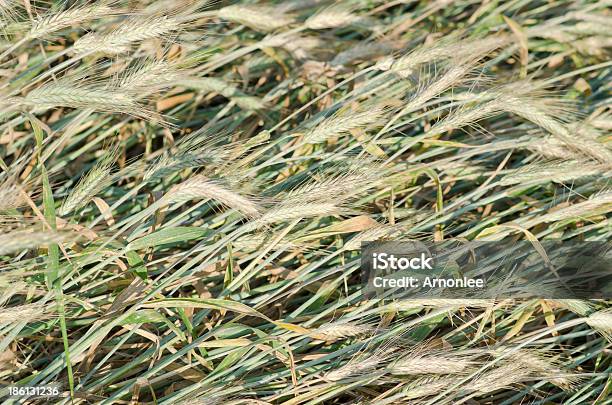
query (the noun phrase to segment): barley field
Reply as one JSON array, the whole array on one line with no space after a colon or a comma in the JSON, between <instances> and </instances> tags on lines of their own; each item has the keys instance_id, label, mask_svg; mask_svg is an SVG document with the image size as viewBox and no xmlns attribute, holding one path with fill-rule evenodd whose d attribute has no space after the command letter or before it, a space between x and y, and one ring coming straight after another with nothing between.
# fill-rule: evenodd
<instances>
[{"instance_id":1,"label":"barley field","mask_svg":"<svg viewBox=\"0 0 612 405\"><path fill-rule=\"evenodd\" d=\"M74 1L0 0L0 396L6 404L609 404L611 399L612 308L606 299L389 299L363 296L360 274L360 242L409 239L429 242L523 240L537 245L544 240L610 242L612 205L611 2L579 0L283 0L279 1L133 0Z\"/></svg>"}]
</instances>

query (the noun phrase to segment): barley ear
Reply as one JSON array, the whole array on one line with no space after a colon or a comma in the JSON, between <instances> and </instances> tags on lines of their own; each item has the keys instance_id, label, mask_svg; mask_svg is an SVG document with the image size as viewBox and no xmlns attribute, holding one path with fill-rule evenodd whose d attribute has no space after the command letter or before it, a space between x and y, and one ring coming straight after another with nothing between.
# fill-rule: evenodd
<instances>
[{"instance_id":1,"label":"barley ear","mask_svg":"<svg viewBox=\"0 0 612 405\"><path fill-rule=\"evenodd\" d=\"M585 319L588 325L599 332L610 342L612 342L612 309L608 308L608 309L601 310L592 314Z\"/></svg>"},{"instance_id":2,"label":"barley ear","mask_svg":"<svg viewBox=\"0 0 612 405\"><path fill-rule=\"evenodd\" d=\"M100 192L108 185L112 182L112 178L111 173L113 165L118 155L119 151L118 147L112 147L106 154L79 182L72 190L63 203L58 212L62 216L68 215L72 212L85 206Z\"/></svg>"}]
</instances>

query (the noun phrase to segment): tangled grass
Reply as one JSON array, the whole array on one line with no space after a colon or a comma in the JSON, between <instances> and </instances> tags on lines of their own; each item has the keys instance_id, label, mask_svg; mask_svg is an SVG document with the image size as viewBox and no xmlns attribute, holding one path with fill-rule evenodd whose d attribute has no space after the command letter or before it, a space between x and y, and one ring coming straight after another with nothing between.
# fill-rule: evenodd
<instances>
[{"instance_id":1,"label":"tangled grass","mask_svg":"<svg viewBox=\"0 0 612 405\"><path fill-rule=\"evenodd\" d=\"M378 239L493 240L509 236L519 239L610 240L612 150L610 96L610 1L471 1L287 0L279 2L138 1L52 2L1 0L0 9L0 371L4 403L43 403L47 400L8 398L8 386L60 384L63 394L54 403L258 404L535 403L609 403L612 317L607 301L561 300L407 300L391 302L361 296L359 273L359 242Z\"/></svg>"}]
</instances>

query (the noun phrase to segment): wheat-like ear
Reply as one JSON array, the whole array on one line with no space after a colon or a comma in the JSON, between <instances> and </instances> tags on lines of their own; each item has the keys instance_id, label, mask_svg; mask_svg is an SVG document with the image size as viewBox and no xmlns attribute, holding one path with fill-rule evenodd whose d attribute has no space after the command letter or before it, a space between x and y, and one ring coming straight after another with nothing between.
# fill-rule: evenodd
<instances>
[{"instance_id":1,"label":"wheat-like ear","mask_svg":"<svg viewBox=\"0 0 612 405\"><path fill-rule=\"evenodd\" d=\"M280 12L276 8L260 5L233 5L221 8L218 12L218 16L222 19L244 25L257 31L261 31L265 32L272 31L288 26L294 22L293 17L284 13Z\"/></svg>"},{"instance_id":2,"label":"wheat-like ear","mask_svg":"<svg viewBox=\"0 0 612 405\"><path fill-rule=\"evenodd\" d=\"M598 115L591 117L587 120L587 124L594 128L598 130L612 131L612 112L604 112Z\"/></svg>"},{"instance_id":3,"label":"wheat-like ear","mask_svg":"<svg viewBox=\"0 0 612 405\"><path fill-rule=\"evenodd\" d=\"M248 217L252 218L261 217L262 209L257 203L242 195L221 185L218 181L210 179L202 175L197 175L173 187L162 197L162 201L166 204L174 202L186 201L194 199L211 199L216 201L239 212Z\"/></svg>"},{"instance_id":4,"label":"wheat-like ear","mask_svg":"<svg viewBox=\"0 0 612 405\"><path fill-rule=\"evenodd\" d=\"M494 305L495 301L491 299L406 299L392 302L380 308L381 312L394 311L403 311L424 308L443 308L447 307L452 308L458 308L462 307L471 308L486 308Z\"/></svg>"},{"instance_id":5,"label":"wheat-like ear","mask_svg":"<svg viewBox=\"0 0 612 405\"><path fill-rule=\"evenodd\" d=\"M448 90L456 86L467 84L474 81L474 78L470 77L470 73L473 72L478 64L478 60L484 55L480 55L470 59L460 58L450 63L444 71L429 83L425 83L420 86L421 88L407 103L400 114L417 110L422 107L425 103L437 97Z\"/></svg>"},{"instance_id":6,"label":"wheat-like ear","mask_svg":"<svg viewBox=\"0 0 612 405\"><path fill-rule=\"evenodd\" d=\"M19 4L17 1L13 0L0 0L0 14L2 14L6 12L10 12L13 9Z\"/></svg>"},{"instance_id":7,"label":"wheat-like ear","mask_svg":"<svg viewBox=\"0 0 612 405\"><path fill-rule=\"evenodd\" d=\"M41 38L65 28L72 26L79 25L91 20L100 18L105 16L112 15L115 11L106 4L108 2L99 2L91 5L87 5L78 7L73 7L64 11L56 12L51 12L42 16L35 18L28 33L25 35L30 39Z\"/></svg>"},{"instance_id":8,"label":"wheat-like ear","mask_svg":"<svg viewBox=\"0 0 612 405\"><path fill-rule=\"evenodd\" d=\"M60 233L48 231L38 231L20 230L0 235L0 255L4 255L44 246L54 243L58 243L66 239L66 235Z\"/></svg>"},{"instance_id":9,"label":"wheat-like ear","mask_svg":"<svg viewBox=\"0 0 612 405\"><path fill-rule=\"evenodd\" d=\"M198 167L205 167L208 171L216 174L220 172L222 167L235 164L235 156L234 154L236 145L232 143L228 144L220 142L226 140L232 133L228 131L219 131L215 133L211 130L204 128L182 137L176 144L172 151L159 157L149 165L144 175L145 180L150 180L163 178L171 175L182 169Z\"/></svg>"},{"instance_id":10,"label":"wheat-like ear","mask_svg":"<svg viewBox=\"0 0 612 405\"><path fill-rule=\"evenodd\" d=\"M83 36L74 43L72 51L78 54L85 54L97 52L111 54L117 54L124 53L130 50L134 44L150 39L163 37L180 29L180 24L178 20L172 17L166 16L155 16L151 17L132 17L118 28L106 34L96 33L90 33Z\"/></svg>"},{"instance_id":11,"label":"wheat-like ear","mask_svg":"<svg viewBox=\"0 0 612 405\"><path fill-rule=\"evenodd\" d=\"M414 72L416 68L425 63L431 63L442 60L461 58L465 60L478 59L510 43L512 39L509 35L501 35L473 40L459 40L455 39L451 40L437 42L433 45L428 45L422 46L404 55L397 58L391 58L380 62L376 66L381 70L390 71L402 77L407 77Z\"/></svg>"},{"instance_id":12,"label":"wheat-like ear","mask_svg":"<svg viewBox=\"0 0 612 405\"><path fill-rule=\"evenodd\" d=\"M569 146L580 152L588 157L589 156L599 161L608 165L612 165L612 152L609 147L604 147L600 139L605 139L605 134L611 130L611 123L606 121L605 115L591 122L589 118L585 121L569 123L567 127L570 133L571 143ZM597 128L598 124L602 128Z\"/></svg>"},{"instance_id":13,"label":"wheat-like ear","mask_svg":"<svg viewBox=\"0 0 612 405\"><path fill-rule=\"evenodd\" d=\"M521 383L527 380L531 377L534 370L523 363L515 361L501 361L501 364L484 372L468 383L464 388L468 390L480 394L485 394L502 389L515 387Z\"/></svg>"},{"instance_id":14,"label":"wheat-like ear","mask_svg":"<svg viewBox=\"0 0 612 405\"><path fill-rule=\"evenodd\" d=\"M22 11L18 9L22 7L22 3L16 0L0 0L0 33L3 33L6 27L10 24L17 22Z\"/></svg>"},{"instance_id":15,"label":"wheat-like ear","mask_svg":"<svg viewBox=\"0 0 612 405\"><path fill-rule=\"evenodd\" d=\"M83 84L67 79L63 79L56 82L51 82L29 92L25 97L12 99L16 104L33 109L49 109L59 107L90 109L102 112L115 113L122 113L145 119L159 119L156 113L139 104L133 95L120 89L109 87L105 85Z\"/></svg>"},{"instance_id":16,"label":"wheat-like ear","mask_svg":"<svg viewBox=\"0 0 612 405\"><path fill-rule=\"evenodd\" d=\"M598 215L602 215L608 213L612 207L612 191L606 190L598 194L593 195L588 200L550 212L533 220L539 223L560 221L569 219L590 217Z\"/></svg>"},{"instance_id":17,"label":"wheat-like ear","mask_svg":"<svg viewBox=\"0 0 612 405\"><path fill-rule=\"evenodd\" d=\"M376 185L383 177L386 173L382 167L362 160L356 160L357 165L354 164L348 168L340 167L335 168L335 172L331 174L325 172L320 175L316 175L311 179L290 190L283 198L282 204L287 205L298 204L308 202L332 202L336 204L340 204L365 191Z\"/></svg>"},{"instance_id":18,"label":"wheat-like ear","mask_svg":"<svg viewBox=\"0 0 612 405\"><path fill-rule=\"evenodd\" d=\"M341 4L337 4L325 8L307 19L304 24L307 28L315 30L337 28L351 24L355 22L360 18L357 15L353 14L351 9L345 5Z\"/></svg>"},{"instance_id":19,"label":"wheat-like ear","mask_svg":"<svg viewBox=\"0 0 612 405\"><path fill-rule=\"evenodd\" d=\"M375 329L371 326L366 324L360 324L344 321L337 321L335 322L331 322L320 326L309 333L308 336L314 339L329 341L332 341L344 339L372 333Z\"/></svg>"},{"instance_id":20,"label":"wheat-like ear","mask_svg":"<svg viewBox=\"0 0 612 405\"><path fill-rule=\"evenodd\" d=\"M349 208L347 204L355 195L371 186L380 174L366 165L361 171L353 170L344 174L329 176L322 180L308 182L292 190L282 198L279 204L265 213L261 218L247 226L255 228L281 222L296 220L302 218L311 218L343 214L348 215L356 212Z\"/></svg>"},{"instance_id":21,"label":"wheat-like ear","mask_svg":"<svg viewBox=\"0 0 612 405\"><path fill-rule=\"evenodd\" d=\"M323 203L303 203L301 204L296 202L291 204L282 204L269 210L258 219L246 225L246 230L251 230L277 223L300 219L312 218L343 214L351 212L336 204L327 202Z\"/></svg>"},{"instance_id":22,"label":"wheat-like ear","mask_svg":"<svg viewBox=\"0 0 612 405\"><path fill-rule=\"evenodd\" d=\"M7 177L3 180L0 176L0 212L8 210L17 208L24 204L24 200L20 188L16 179L11 177Z\"/></svg>"},{"instance_id":23,"label":"wheat-like ear","mask_svg":"<svg viewBox=\"0 0 612 405\"><path fill-rule=\"evenodd\" d=\"M567 153L560 152L559 155L582 155L582 159L593 159L608 165L612 162L612 152L597 141L581 134L575 127L571 132L568 125L563 122L572 119L572 110L566 105L552 98L536 98L529 94L521 94L520 87L515 90L509 89L507 95L503 99L504 110L521 117L546 130L559 140ZM520 94L512 94L513 91ZM546 154L546 148L542 149Z\"/></svg>"},{"instance_id":24,"label":"wheat-like ear","mask_svg":"<svg viewBox=\"0 0 612 405\"><path fill-rule=\"evenodd\" d=\"M551 354L543 351L531 350L519 350L512 353L509 357L509 360L524 364L526 368L530 369L538 377L549 380L553 384L564 389L570 389L579 381L579 377L566 371L562 370L560 361L553 358Z\"/></svg>"},{"instance_id":25,"label":"wheat-like ear","mask_svg":"<svg viewBox=\"0 0 612 405\"><path fill-rule=\"evenodd\" d=\"M66 198L63 203L58 212L60 215L64 216L87 205L89 201L110 184L113 180L111 173L112 167L117 157L119 150L117 146L108 151L106 155L83 177Z\"/></svg>"},{"instance_id":26,"label":"wheat-like ear","mask_svg":"<svg viewBox=\"0 0 612 405\"><path fill-rule=\"evenodd\" d=\"M179 151L178 153L163 155L150 164L144 173L143 180L147 181L164 178L184 169L205 166L209 164L220 164L218 156L205 150L183 151Z\"/></svg>"},{"instance_id":27,"label":"wheat-like ear","mask_svg":"<svg viewBox=\"0 0 612 405\"><path fill-rule=\"evenodd\" d=\"M466 107L460 108L450 113L442 119L434 124L427 132L427 135L432 136L445 133L445 132L474 125L479 121L493 116L503 111L503 104L500 100L496 99L478 105L474 107ZM477 95L475 99L479 98Z\"/></svg>"},{"instance_id":28,"label":"wheat-like ear","mask_svg":"<svg viewBox=\"0 0 612 405\"><path fill-rule=\"evenodd\" d=\"M551 105L544 100L539 100L529 95L521 95L517 96L507 95L504 99L504 106L506 111L515 114L556 135L566 135L567 129L560 120L560 117L565 117L569 111L566 107L562 110L556 105ZM513 90L507 89L510 93Z\"/></svg>"},{"instance_id":29,"label":"wheat-like ear","mask_svg":"<svg viewBox=\"0 0 612 405\"><path fill-rule=\"evenodd\" d=\"M605 171L605 167L595 163L558 160L560 161L554 161L534 164L522 167L504 176L500 181L500 185L510 185L514 184L531 185L552 181L562 183L583 177L599 175Z\"/></svg>"},{"instance_id":30,"label":"wheat-like ear","mask_svg":"<svg viewBox=\"0 0 612 405\"><path fill-rule=\"evenodd\" d=\"M345 379L357 377L376 372L378 368L383 366L388 363L391 358L395 355L397 351L395 347L383 347L376 350L369 352L360 353L355 356L347 363L339 368L330 371L325 374L323 378L326 380L334 382L343 380Z\"/></svg>"},{"instance_id":31,"label":"wheat-like ear","mask_svg":"<svg viewBox=\"0 0 612 405\"><path fill-rule=\"evenodd\" d=\"M612 309L608 308L608 309L601 310L592 314L585 319L588 325L599 332L610 342L612 342Z\"/></svg>"},{"instance_id":32,"label":"wheat-like ear","mask_svg":"<svg viewBox=\"0 0 612 405\"><path fill-rule=\"evenodd\" d=\"M389 109L382 105L376 105L369 108L363 108L353 111L342 110L319 123L316 127L305 134L303 142L309 144L315 144L324 142L333 137L349 133L351 130L360 129L366 129L372 125L381 124L383 119L387 114Z\"/></svg>"},{"instance_id":33,"label":"wheat-like ear","mask_svg":"<svg viewBox=\"0 0 612 405\"><path fill-rule=\"evenodd\" d=\"M439 393L444 389L457 383L460 382L462 377L452 376L428 376L416 379L408 383L402 391L402 398L409 400L421 398L435 395Z\"/></svg>"},{"instance_id":34,"label":"wheat-like ear","mask_svg":"<svg viewBox=\"0 0 612 405\"><path fill-rule=\"evenodd\" d=\"M424 345L417 347L405 356L401 356L387 367L388 371L392 374L399 375L442 374L464 374L473 366L477 364L470 353L466 353L437 350L432 350Z\"/></svg>"},{"instance_id":35,"label":"wheat-like ear","mask_svg":"<svg viewBox=\"0 0 612 405\"><path fill-rule=\"evenodd\" d=\"M3 273L0 277L0 305L4 306L10 301L13 296L20 294L27 294L28 288L27 283L23 281L23 275L9 274Z\"/></svg>"},{"instance_id":36,"label":"wheat-like ear","mask_svg":"<svg viewBox=\"0 0 612 405\"><path fill-rule=\"evenodd\" d=\"M3 324L15 322L32 322L40 320L47 319L52 316L50 309L39 303L34 303L30 304L26 304L12 307L6 307L0 308L0 324Z\"/></svg>"},{"instance_id":37,"label":"wheat-like ear","mask_svg":"<svg viewBox=\"0 0 612 405\"><path fill-rule=\"evenodd\" d=\"M136 98L144 94L152 93L175 84L178 79L185 73L175 65L167 61L163 60L153 61L147 60L134 67L129 68L128 73L118 77L111 86L133 94Z\"/></svg>"},{"instance_id":38,"label":"wheat-like ear","mask_svg":"<svg viewBox=\"0 0 612 405\"><path fill-rule=\"evenodd\" d=\"M594 161L600 162L604 169L609 168L612 161L612 152L601 143L595 140L567 134L534 137L537 140L532 144L531 148L540 155L552 159L562 159L560 160L572 159L583 162L588 165L592 165Z\"/></svg>"}]
</instances>

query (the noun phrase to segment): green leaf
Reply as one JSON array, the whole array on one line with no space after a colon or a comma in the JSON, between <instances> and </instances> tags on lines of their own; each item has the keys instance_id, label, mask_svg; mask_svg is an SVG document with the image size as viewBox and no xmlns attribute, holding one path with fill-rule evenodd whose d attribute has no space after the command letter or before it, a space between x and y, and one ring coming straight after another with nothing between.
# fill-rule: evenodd
<instances>
[{"instance_id":1,"label":"green leaf","mask_svg":"<svg viewBox=\"0 0 612 405\"><path fill-rule=\"evenodd\" d=\"M130 266L130 271L134 273L137 276L144 280L148 279L148 274L144 262L140 256L135 252L131 251L127 251L126 254L127 259Z\"/></svg>"},{"instance_id":2,"label":"green leaf","mask_svg":"<svg viewBox=\"0 0 612 405\"><path fill-rule=\"evenodd\" d=\"M232 366L247 354L253 347L244 347L236 350L224 357L220 364L215 368L214 372L217 373L222 371Z\"/></svg>"},{"instance_id":3,"label":"green leaf","mask_svg":"<svg viewBox=\"0 0 612 405\"><path fill-rule=\"evenodd\" d=\"M74 378L71 364L67 331L63 293L63 289L59 272L59 248L58 244L50 244L48 250L48 255L49 259L47 279L48 288L54 290L57 306L64 351L66 362L66 366L71 397L74 398ZM30 121L36 139L38 156L38 163L41 171L43 186L43 203L45 219L53 231L57 229L55 203L47 172L44 163L41 159L43 143L43 132L38 122L34 117L30 117Z\"/></svg>"},{"instance_id":4,"label":"green leaf","mask_svg":"<svg viewBox=\"0 0 612 405\"><path fill-rule=\"evenodd\" d=\"M197 227L175 227L173 228L164 228L135 240L129 243L127 247L130 250L137 250L161 245L187 241L201 238L211 233L210 230Z\"/></svg>"},{"instance_id":5,"label":"green leaf","mask_svg":"<svg viewBox=\"0 0 612 405\"><path fill-rule=\"evenodd\" d=\"M443 323L446 318L446 314L441 314L437 316L427 320L417 327L412 331L411 336L416 341L420 341L424 340L437 328L439 328L441 323Z\"/></svg>"},{"instance_id":6,"label":"green leaf","mask_svg":"<svg viewBox=\"0 0 612 405\"><path fill-rule=\"evenodd\" d=\"M230 311L246 315L254 316L273 322L272 320L258 311L244 304L233 301L221 299L207 299L185 298L166 298L168 299L155 300L142 305L143 308L198 308Z\"/></svg>"},{"instance_id":7,"label":"green leaf","mask_svg":"<svg viewBox=\"0 0 612 405\"><path fill-rule=\"evenodd\" d=\"M167 317L153 309L146 309L142 310L138 310L132 314L131 314L120 323L122 325L138 324L149 323L161 322L165 324L180 338L184 341L186 341L186 338L183 332L172 323Z\"/></svg>"},{"instance_id":8,"label":"green leaf","mask_svg":"<svg viewBox=\"0 0 612 405\"><path fill-rule=\"evenodd\" d=\"M228 244L228 259L224 277L224 288L226 288L232 283L233 279L234 266L233 261L233 256L232 251L231 244Z\"/></svg>"},{"instance_id":9,"label":"green leaf","mask_svg":"<svg viewBox=\"0 0 612 405\"><path fill-rule=\"evenodd\" d=\"M131 314L121 321L120 325L140 324L145 323L165 322L166 318L161 314L155 310L151 309L146 309L142 310L138 310Z\"/></svg>"},{"instance_id":10,"label":"green leaf","mask_svg":"<svg viewBox=\"0 0 612 405\"><path fill-rule=\"evenodd\" d=\"M43 186L43 202L45 219L53 231L57 229L56 223L55 204L46 169L42 164L41 166ZM59 246L55 243L49 245L48 252L49 259L48 276L48 285L49 289L52 289L56 282L59 276Z\"/></svg>"}]
</instances>

